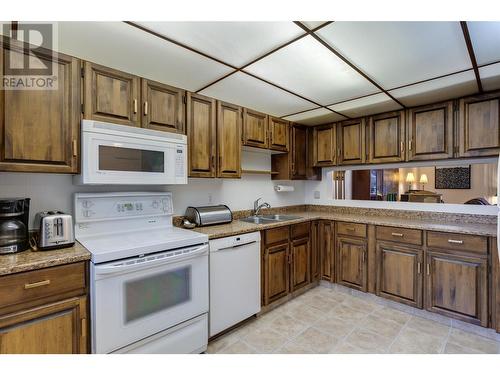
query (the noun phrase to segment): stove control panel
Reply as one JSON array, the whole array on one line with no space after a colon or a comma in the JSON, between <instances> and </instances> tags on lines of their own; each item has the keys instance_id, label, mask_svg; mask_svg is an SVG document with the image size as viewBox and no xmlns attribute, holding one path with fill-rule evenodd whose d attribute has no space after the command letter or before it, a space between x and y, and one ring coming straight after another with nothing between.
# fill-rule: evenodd
<instances>
[{"instance_id":1,"label":"stove control panel","mask_svg":"<svg viewBox=\"0 0 500 375\"><path fill-rule=\"evenodd\" d=\"M109 193L81 194L75 194L75 222L93 221L134 217L164 216L173 214L172 197L171 193Z\"/></svg>"}]
</instances>

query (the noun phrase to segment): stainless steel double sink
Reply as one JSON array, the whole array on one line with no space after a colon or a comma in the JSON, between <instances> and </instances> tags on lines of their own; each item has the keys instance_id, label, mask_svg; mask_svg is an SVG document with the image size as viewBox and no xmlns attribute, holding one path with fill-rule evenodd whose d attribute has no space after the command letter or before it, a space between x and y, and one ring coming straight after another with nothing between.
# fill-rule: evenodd
<instances>
[{"instance_id":1,"label":"stainless steel double sink","mask_svg":"<svg viewBox=\"0 0 500 375\"><path fill-rule=\"evenodd\" d=\"M246 222L256 224L267 224L292 220L300 219L303 218L299 216L287 215L276 214L274 215L268 215L250 216L239 220Z\"/></svg>"}]
</instances>

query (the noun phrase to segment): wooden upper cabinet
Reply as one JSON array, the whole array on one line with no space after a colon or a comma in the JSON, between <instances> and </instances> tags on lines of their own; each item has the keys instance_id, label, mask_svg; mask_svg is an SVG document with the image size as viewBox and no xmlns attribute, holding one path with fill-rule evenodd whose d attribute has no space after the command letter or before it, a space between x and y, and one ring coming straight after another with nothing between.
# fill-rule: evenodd
<instances>
[{"instance_id":1,"label":"wooden upper cabinet","mask_svg":"<svg viewBox=\"0 0 500 375\"><path fill-rule=\"evenodd\" d=\"M0 354L84 354L88 352L87 345L88 333L86 297L81 297L64 300L0 317Z\"/></svg>"},{"instance_id":2,"label":"wooden upper cabinet","mask_svg":"<svg viewBox=\"0 0 500 375\"><path fill-rule=\"evenodd\" d=\"M338 140L337 144L338 150L338 164L342 165L357 164L361 164L365 162L366 155L365 144L365 118L345 121L338 124Z\"/></svg>"},{"instance_id":3,"label":"wooden upper cabinet","mask_svg":"<svg viewBox=\"0 0 500 375\"><path fill-rule=\"evenodd\" d=\"M214 99L200 95L191 93L187 93L186 116L188 144L188 168L190 177L216 177L216 102Z\"/></svg>"},{"instance_id":4,"label":"wooden upper cabinet","mask_svg":"<svg viewBox=\"0 0 500 375\"><path fill-rule=\"evenodd\" d=\"M336 277L337 283L356 289L363 291L367 291L367 274L368 270L367 263L367 246L366 241L348 237L338 237L337 240L336 265Z\"/></svg>"},{"instance_id":5,"label":"wooden upper cabinet","mask_svg":"<svg viewBox=\"0 0 500 375\"><path fill-rule=\"evenodd\" d=\"M265 114L245 108L243 110L243 121L242 140L244 146L249 146L263 148L269 148L268 126L268 116Z\"/></svg>"},{"instance_id":6,"label":"wooden upper cabinet","mask_svg":"<svg viewBox=\"0 0 500 375\"><path fill-rule=\"evenodd\" d=\"M453 157L453 128L454 120L453 101L450 101L441 103L428 105L408 110L408 161L424 160L447 159Z\"/></svg>"},{"instance_id":7,"label":"wooden upper cabinet","mask_svg":"<svg viewBox=\"0 0 500 375\"><path fill-rule=\"evenodd\" d=\"M332 166L337 163L336 154L337 145L336 144L336 124L329 124L331 125L321 126L315 127L313 131L313 144L314 148L313 152L314 166Z\"/></svg>"},{"instance_id":8,"label":"wooden upper cabinet","mask_svg":"<svg viewBox=\"0 0 500 375\"><path fill-rule=\"evenodd\" d=\"M0 171L44 172L65 173L77 173L79 169L79 160L78 155L80 132L80 65L79 60L60 53L53 57L51 51L38 51L36 58L45 64L51 64L55 59L55 66L57 78L57 88L45 90L0 90ZM2 42L0 60L0 75L5 76L6 61L22 64L27 52L18 44L13 42L8 46Z\"/></svg>"},{"instance_id":9,"label":"wooden upper cabinet","mask_svg":"<svg viewBox=\"0 0 500 375\"><path fill-rule=\"evenodd\" d=\"M394 244L383 242L378 242L376 247L377 269L376 295L418 308L422 308L423 304L422 292L423 280L423 250L398 244Z\"/></svg>"},{"instance_id":10,"label":"wooden upper cabinet","mask_svg":"<svg viewBox=\"0 0 500 375\"><path fill-rule=\"evenodd\" d=\"M185 133L185 116L184 99L185 91L177 88L153 81L142 79L142 127L155 130L179 133Z\"/></svg>"},{"instance_id":11,"label":"wooden upper cabinet","mask_svg":"<svg viewBox=\"0 0 500 375\"><path fill-rule=\"evenodd\" d=\"M286 152L289 151L289 127L290 125L288 121L273 117L269 116L268 118L269 134L269 148L272 150L282 151Z\"/></svg>"},{"instance_id":12,"label":"wooden upper cabinet","mask_svg":"<svg viewBox=\"0 0 500 375\"><path fill-rule=\"evenodd\" d=\"M368 137L369 149L369 163L401 162L405 160L405 116L404 111L398 111L369 117L369 133Z\"/></svg>"},{"instance_id":13,"label":"wooden upper cabinet","mask_svg":"<svg viewBox=\"0 0 500 375\"><path fill-rule=\"evenodd\" d=\"M500 150L500 92L493 94L486 94L460 99L459 110L458 140L459 142L459 156L463 157L486 156L497 156Z\"/></svg>"},{"instance_id":14,"label":"wooden upper cabinet","mask_svg":"<svg viewBox=\"0 0 500 375\"><path fill-rule=\"evenodd\" d=\"M440 252L429 249L426 254L426 309L441 314L485 327L488 325L488 293L487 258L470 256L459 253Z\"/></svg>"},{"instance_id":15,"label":"wooden upper cabinet","mask_svg":"<svg viewBox=\"0 0 500 375\"><path fill-rule=\"evenodd\" d=\"M84 118L93 120L109 122L125 125L134 126L141 126L139 111L140 77L89 62L85 62L84 87Z\"/></svg>"},{"instance_id":16,"label":"wooden upper cabinet","mask_svg":"<svg viewBox=\"0 0 500 375\"><path fill-rule=\"evenodd\" d=\"M291 169L291 179L302 180L307 179L307 153L308 149L307 144L307 128L305 127L295 125L291 127L291 158L292 162Z\"/></svg>"},{"instance_id":17,"label":"wooden upper cabinet","mask_svg":"<svg viewBox=\"0 0 500 375\"><path fill-rule=\"evenodd\" d=\"M241 107L219 101L217 104L217 152L218 156L217 169L217 177L239 178L241 175L241 129L242 111Z\"/></svg>"}]
</instances>

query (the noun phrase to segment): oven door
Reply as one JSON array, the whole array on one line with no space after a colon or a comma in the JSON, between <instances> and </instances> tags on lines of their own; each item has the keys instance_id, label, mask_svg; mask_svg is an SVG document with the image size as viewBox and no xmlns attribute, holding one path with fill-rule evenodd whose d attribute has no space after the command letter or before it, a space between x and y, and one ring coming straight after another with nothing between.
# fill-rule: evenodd
<instances>
[{"instance_id":1,"label":"oven door","mask_svg":"<svg viewBox=\"0 0 500 375\"><path fill-rule=\"evenodd\" d=\"M183 184L187 183L186 146L182 144L165 141L160 141L120 135L89 132L83 132L82 157L82 170L81 183L86 184Z\"/></svg>"},{"instance_id":2,"label":"oven door","mask_svg":"<svg viewBox=\"0 0 500 375\"><path fill-rule=\"evenodd\" d=\"M208 244L204 244L170 251L91 266L92 294L92 352L97 353L109 353L161 331L207 312L209 292L208 285Z\"/></svg>"}]
</instances>

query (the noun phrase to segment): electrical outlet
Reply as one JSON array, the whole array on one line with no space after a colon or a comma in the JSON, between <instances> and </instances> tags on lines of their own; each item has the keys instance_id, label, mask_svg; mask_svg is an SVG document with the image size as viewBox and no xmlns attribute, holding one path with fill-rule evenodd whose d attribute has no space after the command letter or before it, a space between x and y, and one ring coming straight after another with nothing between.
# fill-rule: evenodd
<instances>
[{"instance_id":1,"label":"electrical outlet","mask_svg":"<svg viewBox=\"0 0 500 375\"><path fill-rule=\"evenodd\" d=\"M320 191L314 191L314 199L320 199Z\"/></svg>"}]
</instances>

